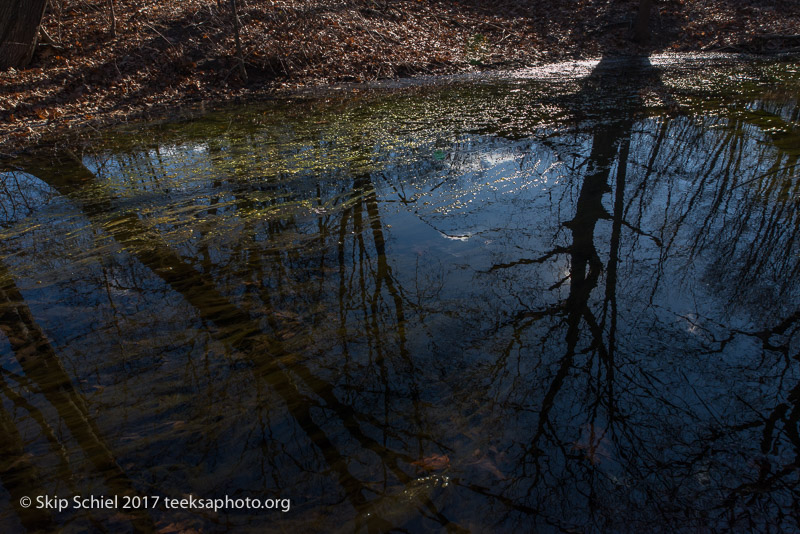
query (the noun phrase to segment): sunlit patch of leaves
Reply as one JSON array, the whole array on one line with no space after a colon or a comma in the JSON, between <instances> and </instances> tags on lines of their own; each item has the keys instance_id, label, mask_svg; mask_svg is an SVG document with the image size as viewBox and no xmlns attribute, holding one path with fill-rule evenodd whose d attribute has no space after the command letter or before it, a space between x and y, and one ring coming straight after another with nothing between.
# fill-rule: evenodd
<instances>
[{"instance_id":1,"label":"sunlit patch of leaves","mask_svg":"<svg viewBox=\"0 0 800 534\"><path fill-rule=\"evenodd\" d=\"M41 44L29 68L0 72L0 148L8 152L47 136L135 119L173 115L176 109L269 95L274 91L344 81L359 82L419 74L436 74L478 69L516 67L565 58L595 56L606 53L641 52L630 40L630 29L638 1L554 0L545 7L539 1L421 0L237 0L246 77L236 68L232 13L229 0L187 0L180 2L114 0L115 34L107 0L51 0L43 23ZM714 0L659 0L652 18L653 41L649 50L689 50L774 51L800 49L800 3L787 0L750 1Z\"/></svg>"}]
</instances>

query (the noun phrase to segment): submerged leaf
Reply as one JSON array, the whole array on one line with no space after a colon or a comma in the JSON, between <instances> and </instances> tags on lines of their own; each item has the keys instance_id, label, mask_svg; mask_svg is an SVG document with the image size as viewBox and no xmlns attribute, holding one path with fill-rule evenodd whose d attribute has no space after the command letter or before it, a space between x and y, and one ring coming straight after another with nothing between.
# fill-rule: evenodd
<instances>
[{"instance_id":1,"label":"submerged leaf","mask_svg":"<svg viewBox=\"0 0 800 534\"><path fill-rule=\"evenodd\" d=\"M433 454L431 455L416 461L412 462L412 464L425 470L430 471L440 470L449 467L450 463L449 457L445 455Z\"/></svg>"}]
</instances>

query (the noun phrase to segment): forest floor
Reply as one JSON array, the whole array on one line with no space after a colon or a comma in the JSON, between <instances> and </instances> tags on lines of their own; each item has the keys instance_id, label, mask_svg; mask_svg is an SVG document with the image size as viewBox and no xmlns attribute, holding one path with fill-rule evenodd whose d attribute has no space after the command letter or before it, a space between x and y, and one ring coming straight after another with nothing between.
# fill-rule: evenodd
<instances>
[{"instance_id":1,"label":"forest floor","mask_svg":"<svg viewBox=\"0 0 800 534\"><path fill-rule=\"evenodd\" d=\"M42 40L29 67L0 72L0 154L10 154L58 136L134 120L171 117L181 110L262 99L304 87L409 76L532 66L550 62L612 54L711 51L770 53L800 51L800 3L796 0L655 0L650 23L652 36L647 47L634 44L630 38L639 0L496 0L237 0L242 55L236 49L231 0L186 0L162 3L152 0L51 0L42 27Z\"/></svg>"}]
</instances>

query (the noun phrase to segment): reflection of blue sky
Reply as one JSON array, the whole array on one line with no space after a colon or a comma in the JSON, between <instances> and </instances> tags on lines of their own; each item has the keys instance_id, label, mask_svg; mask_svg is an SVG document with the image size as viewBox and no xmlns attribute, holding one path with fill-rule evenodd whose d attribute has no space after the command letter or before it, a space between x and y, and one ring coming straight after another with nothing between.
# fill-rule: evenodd
<instances>
[{"instance_id":1,"label":"reflection of blue sky","mask_svg":"<svg viewBox=\"0 0 800 534\"><path fill-rule=\"evenodd\" d=\"M47 185L40 180L26 173L17 171L0 172L0 226L8 227L20 221L33 213L44 209L49 203L53 202L56 195Z\"/></svg>"},{"instance_id":2,"label":"reflection of blue sky","mask_svg":"<svg viewBox=\"0 0 800 534\"><path fill-rule=\"evenodd\" d=\"M248 355L239 354L181 293L147 267L141 256L152 250L174 252L265 332L284 341L283 370L306 364L351 409L364 434L407 454L447 450L457 475L520 503L563 516L590 517L584 493L597 490L600 509L650 525L648 501L673 491L681 504L707 499L711 511L729 486L752 474L760 429L730 432L786 400L786 386L798 378L796 366L778 370L780 358L751 333L772 326L795 310L800 289L786 273L798 271L797 212L788 174L766 174L791 160L760 127L731 115L639 117L631 123L619 236L613 235L620 161L600 170L589 161L598 136L612 131L581 123L577 134L528 123L520 139L492 133L484 116L478 128L461 128L437 102L418 104L426 116L409 126L395 113L374 117L397 128L363 128L345 111L325 123L270 124L235 138L225 135L88 155L82 161L97 179L89 189L66 199L30 175L14 173L19 186L0 201L7 213L2 255L31 308L122 458L161 485L225 493L235 485L255 493L270 484L311 495L304 512L342 502L336 480ZM587 175L609 171L589 242L603 267L582 309L569 308L579 290L569 277L580 251L569 248L577 237L564 223L574 218ZM371 481L381 457L350 435L325 402L311 405L310 416L359 474ZM565 360L572 358L542 437L535 437L547 392ZM480 521L488 502L461 487L453 511ZM119 244L114 231L131 215L147 230L140 243ZM474 452L493 448L499 476L476 466ZM536 91L520 81L507 89L510 104ZM595 433L603 434L601 452L589 463L586 454ZM719 453L692 464L711 439ZM3 340L3 369L19 373ZM791 447L784 442L771 461L787 463ZM580 324L571 354L567 333L574 318ZM300 379L294 386L302 398L315 398ZM102 212L90 218L80 206L102 205ZM793 102L774 114L788 122ZM501 118L514 110L494 109Z\"/></svg>"}]
</instances>

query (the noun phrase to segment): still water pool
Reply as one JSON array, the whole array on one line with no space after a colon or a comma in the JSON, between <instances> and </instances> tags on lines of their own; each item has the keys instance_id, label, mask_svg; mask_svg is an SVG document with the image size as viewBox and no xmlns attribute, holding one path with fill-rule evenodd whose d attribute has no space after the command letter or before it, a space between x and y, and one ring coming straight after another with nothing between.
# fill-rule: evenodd
<instances>
[{"instance_id":1,"label":"still water pool","mask_svg":"<svg viewBox=\"0 0 800 534\"><path fill-rule=\"evenodd\" d=\"M800 529L800 90L800 69L796 62L740 62L724 58L605 59L601 61L404 88L350 88L207 115L195 120L118 130L69 147L63 145L4 162L0 180L0 530L85 532L784 532Z\"/></svg>"}]
</instances>

